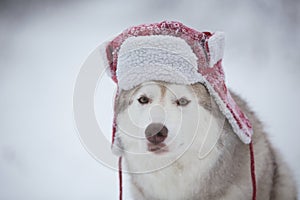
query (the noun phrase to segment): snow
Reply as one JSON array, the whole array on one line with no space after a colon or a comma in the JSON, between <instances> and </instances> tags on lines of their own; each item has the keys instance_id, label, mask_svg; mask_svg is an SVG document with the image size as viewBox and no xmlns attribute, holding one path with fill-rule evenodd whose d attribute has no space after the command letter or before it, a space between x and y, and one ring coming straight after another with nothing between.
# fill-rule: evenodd
<instances>
[{"instance_id":1,"label":"snow","mask_svg":"<svg viewBox=\"0 0 300 200\"><path fill-rule=\"evenodd\" d=\"M265 123L269 136L293 170L300 190L300 160L299 133L300 93L298 87L300 83L300 75L298 50L300 45L299 2L289 1L294 6L289 6L281 0L266 2L245 1L237 4L229 0L220 2L216 0L204 2L192 0L187 3L183 1L144 1L132 0L124 2L120 1L61 1L29 1L14 0L0 2L0 41L1 45L0 56L0 138L0 199L118 199L118 180L116 172L100 164L85 150L79 139L73 118L72 98L75 81L82 64L92 50L103 41L117 34L131 25L169 20L178 20L189 26L199 30L223 31L226 35L226 41L223 64L228 85L245 98ZM96 100L97 118L107 139L110 141L112 112L112 103L114 88L113 82L104 76L97 87ZM125 181L125 197L130 200Z\"/></svg>"}]
</instances>

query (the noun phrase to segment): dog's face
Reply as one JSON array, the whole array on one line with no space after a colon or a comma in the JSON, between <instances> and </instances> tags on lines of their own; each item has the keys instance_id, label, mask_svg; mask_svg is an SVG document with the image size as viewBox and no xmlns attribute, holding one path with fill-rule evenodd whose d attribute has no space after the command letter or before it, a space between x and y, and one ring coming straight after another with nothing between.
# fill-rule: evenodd
<instances>
[{"instance_id":1,"label":"dog's face","mask_svg":"<svg viewBox=\"0 0 300 200\"><path fill-rule=\"evenodd\" d=\"M118 97L116 107L117 121L117 129L115 143L113 148L115 152L121 152L127 154L143 154L147 153L159 156L166 155L176 155L187 150L191 150L200 151L203 147L209 149L216 142L216 138L219 133L220 121L214 101L210 97L205 87L201 84L187 85L170 84L161 82L148 82L142 84L135 88L129 91L121 91Z\"/></svg>"}]
</instances>

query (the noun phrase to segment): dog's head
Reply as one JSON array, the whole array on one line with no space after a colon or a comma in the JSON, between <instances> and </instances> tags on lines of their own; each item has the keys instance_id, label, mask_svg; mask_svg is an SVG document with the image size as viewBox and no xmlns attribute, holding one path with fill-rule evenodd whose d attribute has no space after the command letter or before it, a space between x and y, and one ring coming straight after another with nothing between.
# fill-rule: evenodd
<instances>
[{"instance_id":1,"label":"dog's head","mask_svg":"<svg viewBox=\"0 0 300 200\"><path fill-rule=\"evenodd\" d=\"M253 133L250 121L235 102L226 86L222 62L224 46L224 34L220 32L198 32L178 22L162 22L146 25L140 25L127 29L112 40L103 45L100 51L104 54L102 65L109 68L108 73L112 79L117 84L118 92L115 104L115 113L113 135L113 151L120 153L132 153L136 154L143 153L164 155L174 153L179 150L197 148L201 151L212 145L210 141L216 141L216 135L220 135L220 130L224 123L231 125L232 130L244 143L249 144ZM148 82L153 80L158 80L168 82Z\"/></svg>"},{"instance_id":2,"label":"dog's head","mask_svg":"<svg viewBox=\"0 0 300 200\"><path fill-rule=\"evenodd\" d=\"M113 147L113 151L123 154L139 154L148 153L157 155L176 154L189 150L208 152L216 142L225 119L217 107L217 106L205 87L199 83L191 85L180 85L154 81L156 82L146 82L130 90L120 92L116 100L116 121L117 129L115 141Z\"/></svg>"}]
</instances>

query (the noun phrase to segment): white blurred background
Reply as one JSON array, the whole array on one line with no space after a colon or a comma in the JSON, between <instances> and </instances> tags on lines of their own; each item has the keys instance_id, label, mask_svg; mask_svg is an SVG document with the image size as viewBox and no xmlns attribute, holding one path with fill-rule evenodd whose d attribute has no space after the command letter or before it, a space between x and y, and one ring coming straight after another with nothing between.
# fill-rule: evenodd
<instances>
[{"instance_id":1,"label":"white blurred background","mask_svg":"<svg viewBox=\"0 0 300 200\"><path fill-rule=\"evenodd\" d=\"M81 144L77 134L73 118L72 99L74 85L82 63L93 49L103 41L117 34L129 26L166 20L177 20L198 30L220 30L226 32L226 45L224 65L228 85L247 100L265 124L271 140L280 151L292 169L300 191L300 133L299 129L300 123L300 89L300 0L257 0L239 1L227 0L221 1L185 0L127 0L75 1L1 0L0 5L0 200L40 199L118 199L118 181L116 172L103 166L91 157ZM107 121L102 122L104 130L109 136L112 116L112 93L113 83L107 79L107 95L101 97L108 103L103 107L110 108L110 112L99 110L99 115ZM130 199L125 182L125 198Z\"/></svg>"}]
</instances>

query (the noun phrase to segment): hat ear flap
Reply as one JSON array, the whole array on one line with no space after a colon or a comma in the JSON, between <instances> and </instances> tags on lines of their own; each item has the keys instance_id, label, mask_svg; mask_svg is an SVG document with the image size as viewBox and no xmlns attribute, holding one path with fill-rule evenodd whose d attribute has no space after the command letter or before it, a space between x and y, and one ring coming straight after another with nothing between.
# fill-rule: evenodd
<instances>
[{"instance_id":1,"label":"hat ear flap","mask_svg":"<svg viewBox=\"0 0 300 200\"><path fill-rule=\"evenodd\" d=\"M208 39L207 43L209 54L210 61L209 62L209 67L212 67L219 61L223 58L224 49L225 45L225 36L223 32L216 32Z\"/></svg>"},{"instance_id":2,"label":"hat ear flap","mask_svg":"<svg viewBox=\"0 0 300 200\"><path fill-rule=\"evenodd\" d=\"M116 70L116 65L113 61L113 48L111 44L112 43L108 41L104 43L100 46L100 52L102 56L102 60L105 62L107 75L112 78L113 81L117 83Z\"/></svg>"},{"instance_id":3,"label":"hat ear flap","mask_svg":"<svg viewBox=\"0 0 300 200\"><path fill-rule=\"evenodd\" d=\"M102 68L105 69L106 74L110 77L111 77L114 82L117 83L116 78L116 68L112 67L114 66L113 59L113 49L110 44L109 40L108 42L105 42L99 46L98 50L98 54L100 57L100 59L98 61ZM117 128L116 121L116 106L117 100L116 102L118 95L118 91L117 91L115 96L114 105L114 115L112 125L112 146L111 144L112 151L114 154L120 156L122 152L122 150L120 147L119 141L115 139L116 132ZM117 87L118 89L118 84Z\"/></svg>"}]
</instances>

